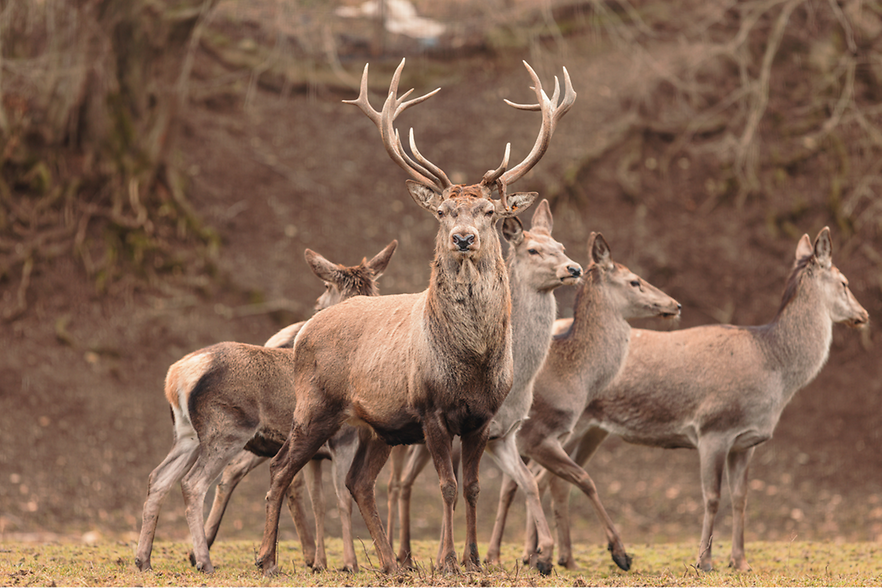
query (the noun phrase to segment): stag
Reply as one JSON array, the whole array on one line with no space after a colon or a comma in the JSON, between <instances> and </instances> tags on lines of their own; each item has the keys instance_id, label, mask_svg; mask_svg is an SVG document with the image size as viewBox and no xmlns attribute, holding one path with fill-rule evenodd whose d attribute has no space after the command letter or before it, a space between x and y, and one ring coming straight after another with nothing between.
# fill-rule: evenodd
<instances>
[{"instance_id":1,"label":"stag","mask_svg":"<svg viewBox=\"0 0 882 588\"><path fill-rule=\"evenodd\" d=\"M832 244L828 227L821 230L813 243L807 234L800 239L778 311L770 323L760 326L707 325L671 332L635 330L624 368L608 387L594 396L582 415L578 429L585 432L573 436L569 449L577 462L585 465L608 434L617 434L627 442L656 447L698 449L704 514L697 564L701 570L712 570L713 525L719 504L724 467L727 475L733 514L731 568L749 570L744 548L744 533L749 463L757 445L770 439L783 410L794 394L814 379L828 359L834 322L862 328L869 322L868 314L851 293L846 277L832 264ZM574 566L567 517L568 487L553 476L550 481L560 536L560 565Z\"/></svg>"},{"instance_id":2,"label":"stag","mask_svg":"<svg viewBox=\"0 0 882 588\"><path fill-rule=\"evenodd\" d=\"M425 442L438 472L443 503L443 541L439 550L438 568L449 572L458 569L453 542L453 507L458 488L450 456L453 436L461 437L467 528L463 564L470 568L480 568L477 546L476 507L479 490L478 465L488 438L489 424L511 388L513 373L512 364L509 281L494 223L513 216L532 205L537 193L507 193L507 188L531 169L545 152L558 120L569 110L576 96L565 69L566 91L560 103L560 83L549 100L536 74L526 63L539 104L511 106L542 112L541 130L529 154L520 164L508 170L509 145L499 169L488 171L478 185L454 185L443 171L420 154L410 131L411 158L404 149L392 123L401 112L438 91L408 101L396 95L404 59L392 77L388 96L380 113L369 104L367 89L368 67L364 68L359 97L350 103L357 105L378 128L388 155L414 178L406 183L413 200L435 216L439 224L429 286L422 293L351 299L318 314L301 330L295 342L294 388L298 399L289 436L270 466L271 482L267 497L266 526L256 564L268 575L277 571L276 544L282 495L294 476L345 422L360 426L360 445L345 481L368 527L383 571L391 572L399 568L376 509L374 482L394 445ZM494 188L501 198L491 198Z\"/></svg>"},{"instance_id":3,"label":"stag","mask_svg":"<svg viewBox=\"0 0 882 588\"><path fill-rule=\"evenodd\" d=\"M174 428L174 444L166 458L150 474L135 565L142 571L151 570L151 553L161 504L171 487L180 480L186 508L186 516L194 546L190 559L198 569L207 572L214 571L207 550L215 535L231 491L245 473L279 450L289 427L295 401L291 388L293 365L292 350L226 342L204 348L187 355L169 368L165 384L165 396L170 405ZM305 259L315 274L326 282L326 289L315 305L320 310L357 295L377 296L376 280L383 273L398 243L394 241L370 261L350 268L334 264L307 248ZM291 512L306 554L310 543L298 485L292 485ZM215 497L215 507L207 524L209 541L203 528L203 503L208 488L224 467L232 463L232 470L225 471ZM284 343L287 337L294 336L305 323L298 323L285 329L267 343Z\"/></svg>"},{"instance_id":4,"label":"stag","mask_svg":"<svg viewBox=\"0 0 882 588\"><path fill-rule=\"evenodd\" d=\"M589 497L604 528L613 561L624 570L630 569L631 560L611 519L600 502L594 482L585 471L569 458L562 445L572 431L595 392L604 388L618 373L628 352L631 328L626 319L658 316L672 317L679 316L680 304L635 274L623 265L613 262L607 242L600 234L592 233L588 244L591 260L577 292L571 325L568 331L553 337L546 359L535 380L532 406L529 415L517 435L517 443L521 455L530 459L577 486ZM501 490L500 503L488 550L488 561L498 563L505 516L517 486L507 479Z\"/></svg>"},{"instance_id":5,"label":"stag","mask_svg":"<svg viewBox=\"0 0 882 588\"><path fill-rule=\"evenodd\" d=\"M553 539L541 506L539 491L532 474L519 456L516 440L516 432L526 417L532 403L533 379L544 361L550 344L557 308L554 290L560 286L576 284L582 272L580 265L567 257L563 245L552 238L553 218L547 200L542 200L534 213L530 230L526 232L518 218L505 219L502 228L503 235L510 245L506 264L509 276L512 302L511 316L514 375L511 390L489 426L489 440L485 450L505 473L516 481L527 496L528 509L539 530L539 557L536 566L542 574L549 574L552 567ZM412 566L410 542L410 495L416 477L428 462L430 455L424 445L410 446L407 466L400 480L393 480L392 486L400 489L400 547L398 559L403 565Z\"/></svg>"}]
</instances>

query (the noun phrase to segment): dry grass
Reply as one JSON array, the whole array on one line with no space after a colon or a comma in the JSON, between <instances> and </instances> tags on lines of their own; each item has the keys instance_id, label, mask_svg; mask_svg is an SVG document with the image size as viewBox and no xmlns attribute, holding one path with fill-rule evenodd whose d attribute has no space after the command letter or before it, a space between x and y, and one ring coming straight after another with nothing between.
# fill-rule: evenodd
<instances>
[{"instance_id":1,"label":"dry grass","mask_svg":"<svg viewBox=\"0 0 882 588\"><path fill-rule=\"evenodd\" d=\"M372 570L377 561L369 545L361 545L359 555L365 569L357 574L328 571L315 573L302 565L298 543L284 542L280 545L282 575L264 579L253 565L257 541L220 542L213 550L217 570L210 578L197 573L186 561L188 544L159 542L154 550L153 571L141 574L133 565L134 545L123 542L102 543L91 545L55 543L45 544L5 543L0 551L0 585L29 586L174 586L178 585L255 586L355 586L359 585L442 586L582 586L598 585L619 586L870 586L882 583L882 545L875 543L758 542L747 545L754 571L738 574L725 568L711 573L700 573L692 565L694 546L686 543L629 546L635 562L630 573L616 569L602 545L577 545L574 551L579 570L569 571L558 568L547 578L518 564L519 547L513 543L504 545L502 566L456 575L443 575L433 570L430 562L437 545L432 540L414 543L419 567L416 571L387 575ZM332 567L342 565L342 542L332 538L329 542L329 562ZM723 564L728 544L718 544L717 565Z\"/></svg>"}]
</instances>

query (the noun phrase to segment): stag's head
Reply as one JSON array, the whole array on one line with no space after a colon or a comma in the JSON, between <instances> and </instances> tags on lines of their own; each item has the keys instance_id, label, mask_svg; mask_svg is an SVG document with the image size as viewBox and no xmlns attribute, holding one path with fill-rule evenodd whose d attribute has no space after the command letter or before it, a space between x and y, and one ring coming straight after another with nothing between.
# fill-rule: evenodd
<instances>
[{"instance_id":1,"label":"stag's head","mask_svg":"<svg viewBox=\"0 0 882 588\"><path fill-rule=\"evenodd\" d=\"M412 157L404 150L399 134L393 124L398 115L409 107L420 103L437 93L438 89L418 98L406 100L412 89L398 97L398 85L405 62L403 58L392 78L388 94L381 112L376 111L370 104L368 98L368 64L364 69L358 99L343 102L357 105L375 124L379 130L385 148L390 157L412 177L407 183L410 194L415 202L433 214L440 222L439 239L449 253L457 256L470 257L480 254L485 239L498 240L493 228L497 220L512 217L529 207L537 197L535 192L507 193L507 187L525 175L544 155L557 122L571 107L576 97L568 73L564 67L565 93L561 100L559 81L555 77L555 88L551 99L543 90L537 75L528 64L524 62L533 80L538 103L523 105L506 101L509 105L522 110L539 110L542 114L542 127L531 151L521 163L509 170L510 145L506 146L502 163L497 169L488 171L478 184L465 186L453 184L445 172L422 155L416 145L412 128L408 134ZM500 198L492 198L495 191Z\"/></svg>"}]
</instances>

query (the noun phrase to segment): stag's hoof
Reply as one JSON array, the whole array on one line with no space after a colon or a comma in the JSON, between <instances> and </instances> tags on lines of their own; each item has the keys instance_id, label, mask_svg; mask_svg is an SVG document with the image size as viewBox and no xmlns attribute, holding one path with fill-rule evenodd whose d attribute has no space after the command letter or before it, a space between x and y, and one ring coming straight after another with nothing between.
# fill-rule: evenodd
<instances>
[{"instance_id":1,"label":"stag's hoof","mask_svg":"<svg viewBox=\"0 0 882 588\"><path fill-rule=\"evenodd\" d=\"M211 574L215 571L213 566L210 561L206 562L197 562L195 565L197 571L207 574Z\"/></svg>"},{"instance_id":2,"label":"stag's hoof","mask_svg":"<svg viewBox=\"0 0 882 588\"><path fill-rule=\"evenodd\" d=\"M135 558L135 564L140 572L146 572L152 570L152 566L149 558L143 561L141 558Z\"/></svg>"},{"instance_id":3,"label":"stag's hoof","mask_svg":"<svg viewBox=\"0 0 882 588\"><path fill-rule=\"evenodd\" d=\"M738 572L746 572L751 571L751 567L744 558L739 561L731 560L728 566Z\"/></svg>"},{"instance_id":4,"label":"stag's hoof","mask_svg":"<svg viewBox=\"0 0 882 588\"><path fill-rule=\"evenodd\" d=\"M255 562L256 567L263 572L264 577L271 577L275 576L279 574L279 569L276 563L270 561L266 561L262 558L258 558Z\"/></svg>"},{"instance_id":5,"label":"stag's hoof","mask_svg":"<svg viewBox=\"0 0 882 588\"><path fill-rule=\"evenodd\" d=\"M629 571L632 563L632 557L626 553L624 549L618 550L614 548L613 544L609 544L608 549L611 553L614 563L621 569L625 571Z\"/></svg>"}]
</instances>

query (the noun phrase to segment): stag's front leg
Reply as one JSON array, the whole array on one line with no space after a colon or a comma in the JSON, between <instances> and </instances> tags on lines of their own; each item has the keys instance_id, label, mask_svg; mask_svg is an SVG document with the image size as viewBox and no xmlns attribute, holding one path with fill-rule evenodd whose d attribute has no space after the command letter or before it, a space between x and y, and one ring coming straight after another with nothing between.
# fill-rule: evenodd
<instances>
[{"instance_id":1,"label":"stag's front leg","mask_svg":"<svg viewBox=\"0 0 882 588\"><path fill-rule=\"evenodd\" d=\"M266 498L266 517L264 535L255 564L263 571L264 575L275 575L278 571L276 556L278 527L282 504L288 489L295 476L339 427L341 422L337 419L306 418L302 421L310 423L309 431L300 422L296 416L289 436L270 464L270 489Z\"/></svg>"},{"instance_id":2,"label":"stag's front leg","mask_svg":"<svg viewBox=\"0 0 882 588\"><path fill-rule=\"evenodd\" d=\"M452 437L442 423L439 415L433 414L427 416L424 421L424 433L426 445L432 457L439 479L440 488L444 506L442 521L442 540L439 550L437 567L447 573L456 573L458 569L453 541L453 514L457 493L457 484L451 456L452 442Z\"/></svg>"},{"instance_id":3,"label":"stag's front leg","mask_svg":"<svg viewBox=\"0 0 882 588\"><path fill-rule=\"evenodd\" d=\"M463 495L466 507L467 536L462 561L463 565L469 570L480 570L480 559L477 542L477 506L480 489L479 476L479 469L480 461L488 441L488 428L483 426L480 430L462 437Z\"/></svg>"},{"instance_id":4,"label":"stag's front leg","mask_svg":"<svg viewBox=\"0 0 882 588\"><path fill-rule=\"evenodd\" d=\"M381 439L374 437L371 431L364 429L359 432L359 444L346 479L346 484L357 504L371 536L384 573L393 573L399 568L383 527L376 503L374 490L377 477L387 460L392 448Z\"/></svg>"},{"instance_id":5,"label":"stag's front leg","mask_svg":"<svg viewBox=\"0 0 882 588\"><path fill-rule=\"evenodd\" d=\"M722 440L704 438L699 440L698 447L700 459L700 471L702 491L704 503L704 514L697 566L704 571L711 571L713 567L712 546L714 521L719 506L721 489L722 475L728 447Z\"/></svg>"},{"instance_id":6,"label":"stag's front leg","mask_svg":"<svg viewBox=\"0 0 882 588\"><path fill-rule=\"evenodd\" d=\"M727 476L732 499L733 519L732 552L729 566L739 571L747 571L751 569L746 559L744 548L745 515L747 499L749 463L756 448L752 447L742 452L729 452L727 460Z\"/></svg>"}]
</instances>

